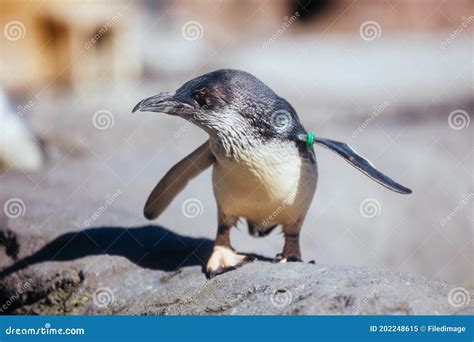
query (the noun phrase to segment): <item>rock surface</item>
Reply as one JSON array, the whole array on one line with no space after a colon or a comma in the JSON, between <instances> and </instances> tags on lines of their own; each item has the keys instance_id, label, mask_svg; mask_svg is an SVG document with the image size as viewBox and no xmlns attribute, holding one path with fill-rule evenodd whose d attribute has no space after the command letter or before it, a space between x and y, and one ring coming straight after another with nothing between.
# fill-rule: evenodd
<instances>
[{"instance_id":1,"label":"rock surface","mask_svg":"<svg viewBox=\"0 0 474 342\"><path fill-rule=\"evenodd\" d=\"M193 238L177 234L165 228L154 225L129 228L108 226L76 230L70 227L75 218L73 212L50 216L43 228L32 223L49 210L37 205L29 207L29 215L16 219L10 219L1 232L2 242L7 248L1 248L4 267L0 273L1 285L0 291L1 313L28 314L116 314L151 315L267 314L454 314L458 310L448 303L448 294L452 286L422 277L358 267L301 263L273 264L263 257L238 269L207 280L202 267L213 246L210 239ZM122 213L109 209L116 220L126 220Z\"/></svg>"},{"instance_id":2,"label":"rock surface","mask_svg":"<svg viewBox=\"0 0 474 342\"><path fill-rule=\"evenodd\" d=\"M77 261L61 262L51 262L46 265L36 265L4 279L4 287L1 294L3 302L12 297L27 282L31 282L18 301L14 301L7 312L21 314L120 314L145 315L267 314L452 314L457 311L446 300L450 288L446 284L429 281L418 277L354 267L304 264L272 264L267 262L257 261L207 281L198 266L184 267L174 271L145 269L122 258L111 256L89 256Z\"/></svg>"}]
</instances>

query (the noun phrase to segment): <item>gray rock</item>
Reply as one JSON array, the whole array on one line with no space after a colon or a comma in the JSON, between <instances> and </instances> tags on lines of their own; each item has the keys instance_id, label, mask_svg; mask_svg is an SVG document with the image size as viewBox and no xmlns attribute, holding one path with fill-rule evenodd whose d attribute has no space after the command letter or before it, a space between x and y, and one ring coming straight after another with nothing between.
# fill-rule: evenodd
<instances>
[{"instance_id":1,"label":"gray rock","mask_svg":"<svg viewBox=\"0 0 474 342\"><path fill-rule=\"evenodd\" d=\"M458 310L447 301L450 286L441 282L428 280L423 277L359 267L302 263L274 264L262 257L237 269L208 280L203 273L203 266L213 246L210 239L186 237L156 225L129 228L108 226L75 230L71 224L76 218L73 211L51 216L43 227L33 226L48 210L38 205L29 207L29 216L8 220L1 233L2 241L7 248L2 249L2 260L6 266L0 273L1 285L0 291L1 313L26 314L119 314L142 315L175 315L320 314L454 314ZM126 220L124 212L109 208L115 219Z\"/></svg>"},{"instance_id":2,"label":"gray rock","mask_svg":"<svg viewBox=\"0 0 474 342\"><path fill-rule=\"evenodd\" d=\"M2 302L13 297L26 282L32 282L6 312L18 314L120 314L143 315L198 315L221 314L231 315L294 314L453 314L457 311L446 301L450 286L418 277L363 268L328 265L316 265L299 263L287 264L276 264L260 261L247 264L238 269L221 275L210 280L206 280L199 266L182 267L174 271L144 268L118 256L105 255L101 256L89 256L77 261L49 262L32 266L4 278L2 293Z\"/></svg>"}]
</instances>

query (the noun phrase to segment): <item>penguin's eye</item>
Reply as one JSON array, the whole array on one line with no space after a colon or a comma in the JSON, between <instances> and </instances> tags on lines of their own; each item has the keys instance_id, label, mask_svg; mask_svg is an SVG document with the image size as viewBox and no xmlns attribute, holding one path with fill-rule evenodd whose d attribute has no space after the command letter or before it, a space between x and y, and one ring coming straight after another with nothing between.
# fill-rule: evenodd
<instances>
[{"instance_id":1,"label":"penguin's eye","mask_svg":"<svg viewBox=\"0 0 474 342\"><path fill-rule=\"evenodd\" d=\"M208 99L206 96L203 92L196 92L193 96L193 98L201 108L209 105L208 100Z\"/></svg>"}]
</instances>

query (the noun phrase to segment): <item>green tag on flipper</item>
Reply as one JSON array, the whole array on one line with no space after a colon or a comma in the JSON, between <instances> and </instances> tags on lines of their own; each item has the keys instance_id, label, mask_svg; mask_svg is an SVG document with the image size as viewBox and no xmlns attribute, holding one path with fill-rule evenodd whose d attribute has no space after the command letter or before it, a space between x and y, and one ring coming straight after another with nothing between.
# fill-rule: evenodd
<instances>
[{"instance_id":1,"label":"green tag on flipper","mask_svg":"<svg viewBox=\"0 0 474 342\"><path fill-rule=\"evenodd\" d=\"M313 131L310 131L307 138L307 145L308 147L312 147L314 141L314 137L315 135Z\"/></svg>"}]
</instances>

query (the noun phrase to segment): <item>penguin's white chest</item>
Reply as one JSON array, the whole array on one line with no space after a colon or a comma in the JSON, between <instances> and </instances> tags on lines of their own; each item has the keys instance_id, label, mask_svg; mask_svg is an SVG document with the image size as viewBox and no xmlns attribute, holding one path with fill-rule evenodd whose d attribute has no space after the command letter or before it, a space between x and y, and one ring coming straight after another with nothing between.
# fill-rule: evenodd
<instances>
[{"instance_id":1,"label":"penguin's white chest","mask_svg":"<svg viewBox=\"0 0 474 342\"><path fill-rule=\"evenodd\" d=\"M213 166L213 187L219 208L224 214L241 217L260 223L269 221L273 224L292 224L305 214L310 204L316 188L317 176L316 164L301 158L296 147L289 142L275 142L246 148L238 153L238 157L230 159L216 153L217 162Z\"/></svg>"}]
</instances>

